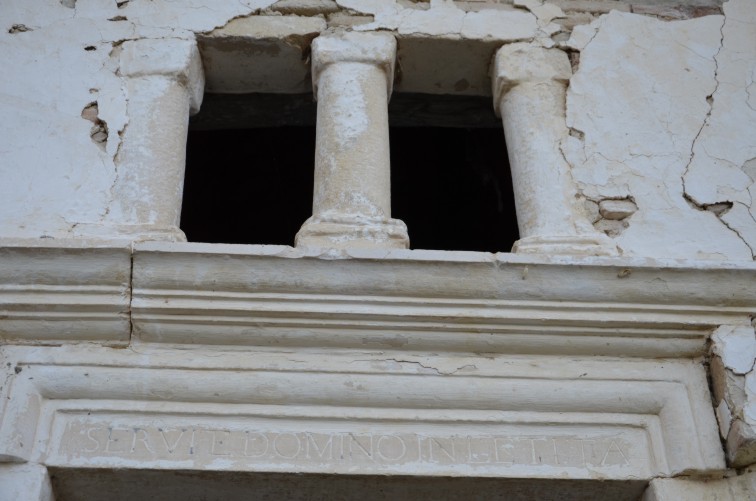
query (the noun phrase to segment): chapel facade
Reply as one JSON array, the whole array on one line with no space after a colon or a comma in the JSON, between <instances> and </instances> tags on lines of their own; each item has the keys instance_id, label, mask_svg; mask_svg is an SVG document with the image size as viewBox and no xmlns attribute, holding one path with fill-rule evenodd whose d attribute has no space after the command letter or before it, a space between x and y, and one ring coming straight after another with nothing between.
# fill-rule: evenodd
<instances>
[{"instance_id":1,"label":"chapel facade","mask_svg":"<svg viewBox=\"0 0 756 501\"><path fill-rule=\"evenodd\" d=\"M0 363L0 501L314 499L548 499L656 501L756 499L756 263L756 15L749 0L390 0L269 0L156 2L145 0L13 0L1 9L0 52L10 72L0 87ZM459 182L469 176L486 186L512 225L483 228ZM442 146L466 152L460 157L430 156L441 142L396 139L409 128L459 130L467 140ZM427 161L410 201L431 215L419 224L396 205L401 157L402 174ZM433 237L475 226L512 237L512 247L485 248ZM288 187L304 183L308 196L304 216L258 200L266 190L287 206ZM451 211L435 214L424 193L452 167L459 170L442 202ZM308 152L278 187L258 173L285 169L284 150ZM197 138L206 131L244 139L231 157ZM188 193L229 167L234 175L197 203ZM231 194L234 182L241 186L242 209L216 214L211 206ZM256 228L283 226L290 216L300 222L279 241L267 241ZM481 161L491 129L504 138L499 159ZM200 226L235 228L215 238L197 237ZM290 127L307 127L315 148L297 142Z\"/></svg>"}]
</instances>

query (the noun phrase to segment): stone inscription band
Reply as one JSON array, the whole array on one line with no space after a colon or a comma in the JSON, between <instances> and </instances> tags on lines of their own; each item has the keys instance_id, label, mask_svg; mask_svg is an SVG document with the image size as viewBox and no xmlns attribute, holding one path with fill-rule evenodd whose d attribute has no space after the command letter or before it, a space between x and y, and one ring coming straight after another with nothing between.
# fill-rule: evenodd
<instances>
[{"instance_id":1,"label":"stone inscription band","mask_svg":"<svg viewBox=\"0 0 756 501\"><path fill-rule=\"evenodd\" d=\"M192 427L112 427L73 422L67 424L60 447L61 455L71 458L101 458L114 457L145 460L201 460L224 459L271 463L311 462L360 466L417 463L433 463L443 465L497 465L503 467L517 465L567 467L619 467L631 465L628 442L616 436L593 438L480 435L457 435L433 436L409 433L293 432L211 429Z\"/></svg>"}]
</instances>

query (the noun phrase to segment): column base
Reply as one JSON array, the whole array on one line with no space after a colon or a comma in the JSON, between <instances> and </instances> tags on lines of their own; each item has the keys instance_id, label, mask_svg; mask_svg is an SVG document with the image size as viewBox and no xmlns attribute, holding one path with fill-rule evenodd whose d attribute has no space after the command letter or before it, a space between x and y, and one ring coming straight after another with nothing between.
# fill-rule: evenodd
<instances>
[{"instance_id":1,"label":"column base","mask_svg":"<svg viewBox=\"0 0 756 501\"><path fill-rule=\"evenodd\" d=\"M608 237L603 235L573 235L571 236L537 236L527 237L519 240L513 245L512 252L517 253L531 253L561 255L592 256L614 256L618 255L616 244Z\"/></svg>"},{"instance_id":2,"label":"column base","mask_svg":"<svg viewBox=\"0 0 756 501\"><path fill-rule=\"evenodd\" d=\"M312 216L303 224L295 239L295 247L311 247L345 249L365 248L405 249L409 247L409 239L406 226L401 220L386 218L378 218L363 216L353 216Z\"/></svg>"},{"instance_id":3,"label":"column base","mask_svg":"<svg viewBox=\"0 0 756 501\"><path fill-rule=\"evenodd\" d=\"M122 225L94 224L83 223L76 226L74 232L77 237L81 237L97 239L104 239L142 241L153 241L186 242L187 240L183 231L179 228L175 226L139 225L130 225L126 224Z\"/></svg>"}]
</instances>

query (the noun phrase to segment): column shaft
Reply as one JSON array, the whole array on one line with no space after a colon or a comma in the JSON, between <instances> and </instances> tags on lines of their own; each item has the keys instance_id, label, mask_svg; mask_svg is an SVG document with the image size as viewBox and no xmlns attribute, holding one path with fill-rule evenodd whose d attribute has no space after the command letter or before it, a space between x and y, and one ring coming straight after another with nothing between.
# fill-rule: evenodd
<instances>
[{"instance_id":1,"label":"column shaft","mask_svg":"<svg viewBox=\"0 0 756 501\"><path fill-rule=\"evenodd\" d=\"M321 73L318 97L317 136L315 166L315 188L313 206L313 214L345 215L359 214L375 218L390 218L390 166L386 79L382 69L371 64L346 62L330 65Z\"/></svg>"},{"instance_id":2,"label":"column shaft","mask_svg":"<svg viewBox=\"0 0 756 501\"><path fill-rule=\"evenodd\" d=\"M123 145L116 160L119 164L119 180L113 191L117 218L120 225L133 225L149 232L164 232L169 239L185 239L178 229L182 202L189 114L189 92L175 80L159 75L131 79L127 82L129 123L123 136Z\"/></svg>"},{"instance_id":3,"label":"column shaft","mask_svg":"<svg viewBox=\"0 0 756 501\"><path fill-rule=\"evenodd\" d=\"M194 40L155 40L143 39L124 43L120 71L125 80L128 102L128 122L124 131L120 150L115 159L119 174L113 186L111 206L105 221L117 234L136 239L186 240L179 227L183 190L189 115L199 110L204 89L204 78L199 53Z\"/></svg>"},{"instance_id":4,"label":"column shaft","mask_svg":"<svg viewBox=\"0 0 756 501\"><path fill-rule=\"evenodd\" d=\"M558 160L562 128L555 119L564 108L562 84L552 81L520 83L500 100L500 108L508 147L520 236L525 237L533 235L569 235L575 231L568 208L567 193L562 189L568 181L567 166Z\"/></svg>"},{"instance_id":5,"label":"column shaft","mask_svg":"<svg viewBox=\"0 0 756 501\"><path fill-rule=\"evenodd\" d=\"M578 192L569 175L569 167L560 150L561 142L568 134L565 119L566 84L571 75L571 67L566 54L556 49L548 49L523 43L508 45L497 51L493 89L496 110L502 117L510 162L520 238L513 248L514 252L532 252L553 254L606 255L617 254L616 246L607 236L597 231L574 210L574 195Z\"/></svg>"},{"instance_id":6,"label":"column shaft","mask_svg":"<svg viewBox=\"0 0 756 501\"><path fill-rule=\"evenodd\" d=\"M296 246L331 248L406 248L409 244L406 227L401 221L391 219L390 162L388 119L388 100L391 92L396 45L393 36L383 33L355 33L328 34L316 38L312 46L313 70L313 84L318 105L313 211L313 216L304 223L296 238Z\"/></svg>"}]
</instances>

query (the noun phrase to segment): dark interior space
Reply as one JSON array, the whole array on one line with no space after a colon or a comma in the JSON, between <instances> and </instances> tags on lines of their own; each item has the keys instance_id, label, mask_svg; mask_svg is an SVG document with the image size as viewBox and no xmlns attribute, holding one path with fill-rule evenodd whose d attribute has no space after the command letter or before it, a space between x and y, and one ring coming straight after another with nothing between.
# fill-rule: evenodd
<instances>
[{"instance_id":1,"label":"dark interior space","mask_svg":"<svg viewBox=\"0 0 756 501\"><path fill-rule=\"evenodd\" d=\"M82 469L50 468L51 480L57 501L132 501L149 500L172 501L206 501L291 500L314 501L320 500L397 501L421 500L472 501L496 500L507 501L583 501L598 500L631 501L639 499L647 483L642 480L603 480L532 479L470 477L453 477L381 475L340 475L293 473L134 470L124 469L112 470L100 468Z\"/></svg>"},{"instance_id":2,"label":"dark interior space","mask_svg":"<svg viewBox=\"0 0 756 501\"><path fill-rule=\"evenodd\" d=\"M299 126L315 126L317 105L311 93L303 94L268 94L260 93L238 94L215 94L209 93L204 96L201 111L191 118L191 128L196 130L231 129L246 129L260 127ZM445 95L433 95L410 93L393 93L389 103L389 118L391 126L404 127L428 126L437 127L480 128L501 128L501 119L495 115L491 96Z\"/></svg>"},{"instance_id":3,"label":"dark interior space","mask_svg":"<svg viewBox=\"0 0 756 501\"><path fill-rule=\"evenodd\" d=\"M503 132L476 101L465 100L443 101L426 96L426 102L416 96L391 110L392 216L407 223L412 249L508 251L518 236L509 169ZM237 97L233 102L237 108L237 120L227 129L218 129L218 115L234 116L227 100L194 118L189 135L181 227L191 242L293 245L295 235L304 221L311 215L315 142L315 128L307 124L315 110L311 106L294 114L301 118L284 120L288 125L262 126L272 123L273 109L260 109L261 97L248 101ZM279 97L270 105L290 115L307 101L300 98L285 100ZM440 126L431 126L444 111L457 118Z\"/></svg>"},{"instance_id":4,"label":"dark interior space","mask_svg":"<svg viewBox=\"0 0 756 501\"><path fill-rule=\"evenodd\" d=\"M502 128L484 128L472 129L423 127L395 128L390 130L392 177L392 217L403 220L408 227L411 246L415 249L465 250L495 252L509 252L518 235L511 178Z\"/></svg>"},{"instance_id":5,"label":"dark interior space","mask_svg":"<svg viewBox=\"0 0 756 501\"><path fill-rule=\"evenodd\" d=\"M314 151L315 147L315 127L263 127L250 129L189 131L184 191L180 226L189 241L215 243L270 244L293 245L295 235L302 224L312 213Z\"/></svg>"}]
</instances>

